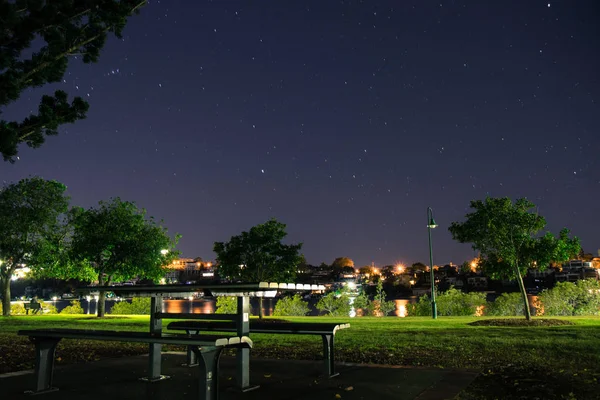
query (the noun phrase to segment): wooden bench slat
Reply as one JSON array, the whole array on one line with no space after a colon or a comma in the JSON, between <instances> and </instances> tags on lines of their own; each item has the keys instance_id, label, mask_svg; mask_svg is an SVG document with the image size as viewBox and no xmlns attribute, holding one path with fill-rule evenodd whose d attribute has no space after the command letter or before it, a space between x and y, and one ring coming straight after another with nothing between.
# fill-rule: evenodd
<instances>
[{"instance_id":1,"label":"wooden bench slat","mask_svg":"<svg viewBox=\"0 0 600 400\"><path fill-rule=\"evenodd\" d=\"M349 328L351 324L345 323L302 323L250 321L249 328L249 333L289 334L320 335L323 342L323 351L325 368L325 372L330 378L339 375L335 372L334 355L334 340L337 330L342 329ZM185 330L188 332L211 331L224 332L236 332L237 329L235 323L222 321L192 320L194 321L181 321L171 322L166 329L179 330ZM188 365L194 365L195 361L194 355L188 349Z\"/></svg>"},{"instance_id":2,"label":"wooden bench slat","mask_svg":"<svg viewBox=\"0 0 600 400\"><path fill-rule=\"evenodd\" d=\"M124 331L96 330L80 330L56 328L53 329L20 330L18 334L24 336L36 337L78 339L117 341L122 341L184 345L214 346L221 347L240 345L252 347L252 340L246 336L241 337L235 336L225 337L222 335L199 335L177 334L167 334L157 335L146 332Z\"/></svg>"},{"instance_id":3,"label":"wooden bench slat","mask_svg":"<svg viewBox=\"0 0 600 400\"><path fill-rule=\"evenodd\" d=\"M351 324L343 323L297 323L275 322L250 322L250 327L249 329L251 333L295 334L307 334L311 335L328 334L332 334L341 329L349 328ZM211 331L234 332L236 331L235 323L219 321L178 321L169 323L166 329L175 330L202 330Z\"/></svg>"}]
</instances>

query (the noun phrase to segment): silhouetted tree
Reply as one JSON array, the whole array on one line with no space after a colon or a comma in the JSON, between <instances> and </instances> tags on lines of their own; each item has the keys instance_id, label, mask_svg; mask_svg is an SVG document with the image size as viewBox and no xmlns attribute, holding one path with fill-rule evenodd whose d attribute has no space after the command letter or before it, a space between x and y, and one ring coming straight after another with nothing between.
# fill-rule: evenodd
<instances>
[{"instance_id":1,"label":"silhouetted tree","mask_svg":"<svg viewBox=\"0 0 600 400\"><path fill-rule=\"evenodd\" d=\"M50 1L21 0L17 1L3 1L0 6L0 109L17 100L30 89L61 81L66 71L70 57L80 58L85 64L97 62L108 35L112 33L119 38L128 18L146 4L146 0L54 0ZM59 126L85 118L89 105L80 97L75 97L70 103L66 92L59 90L52 95L42 96L37 114L31 114L22 121L10 121L0 120L0 151L5 161L14 162L18 154L18 144L24 143L33 148L41 147L45 140L45 136L57 135ZM39 39L45 42L40 48L32 51L32 42Z\"/></svg>"}]
</instances>

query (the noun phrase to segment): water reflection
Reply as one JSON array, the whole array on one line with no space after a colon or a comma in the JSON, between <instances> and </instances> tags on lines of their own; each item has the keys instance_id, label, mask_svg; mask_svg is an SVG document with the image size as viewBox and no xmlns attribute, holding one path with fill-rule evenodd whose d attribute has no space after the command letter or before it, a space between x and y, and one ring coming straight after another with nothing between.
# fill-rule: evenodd
<instances>
[{"instance_id":1,"label":"water reflection","mask_svg":"<svg viewBox=\"0 0 600 400\"><path fill-rule=\"evenodd\" d=\"M163 302L163 312L172 313L185 313L208 314L214 313L215 309L215 300L211 299L196 299L192 300L178 299L168 299Z\"/></svg>"},{"instance_id":2,"label":"water reflection","mask_svg":"<svg viewBox=\"0 0 600 400\"><path fill-rule=\"evenodd\" d=\"M214 313L216 309L216 298L205 298L203 299L167 299L163 301L162 311L169 313L185 313L208 314ZM395 311L389 315L400 317L407 317L407 304L416 302L417 297L407 299L397 299L393 300L396 306ZM262 310L264 316L272 316L278 298L264 298ZM81 300L81 306L87 314L95 314L97 311L97 301L94 300L88 301L85 298ZM258 298L250 298L251 315L258 316L259 302ZM311 299L309 302L310 313L307 315L314 316L319 315L316 306L317 300ZM70 300L58 300L54 302L58 312L70 304ZM363 315L360 311L353 308L354 296L350 300L351 309L349 317L353 317ZM118 301L112 300L106 300L106 313L109 314L112 307Z\"/></svg>"},{"instance_id":3,"label":"water reflection","mask_svg":"<svg viewBox=\"0 0 600 400\"><path fill-rule=\"evenodd\" d=\"M393 314L399 317L406 317L407 315L407 305L412 302L415 302L408 299L398 299L394 300L394 301L396 308L396 309Z\"/></svg>"}]
</instances>

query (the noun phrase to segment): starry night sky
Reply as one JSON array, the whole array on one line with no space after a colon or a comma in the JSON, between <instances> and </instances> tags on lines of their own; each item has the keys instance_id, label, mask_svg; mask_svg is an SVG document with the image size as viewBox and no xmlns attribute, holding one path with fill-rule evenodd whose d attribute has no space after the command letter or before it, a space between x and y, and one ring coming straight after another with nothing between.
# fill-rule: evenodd
<instances>
[{"instance_id":1,"label":"starry night sky","mask_svg":"<svg viewBox=\"0 0 600 400\"><path fill-rule=\"evenodd\" d=\"M90 206L114 196L134 201L158 219L163 219L170 232L183 234L179 247L185 257L215 258L211 246L272 217L287 224L290 242L304 241L303 251L309 263L332 262L335 257L350 256L356 265L428 262L426 207L432 206L439 228L433 231L434 263L459 263L474 256L470 246L453 242L447 225L464 217L470 200L492 196L527 197L535 203L555 234L564 225L580 238L587 253L600 249L598 226L600 210L600 23L600 4L597 0L563 1L514 0L498 1L330 1L154 0L127 24L122 41L113 37L105 47L99 63L88 65L74 59L63 83L29 92L5 111L3 119L19 118L36 109L41 94L59 88L86 98L92 105L87 119L64 127L59 136L49 137L41 149L20 148L20 161L0 164L1 178L6 184L34 174L66 183L74 205Z\"/></svg>"}]
</instances>

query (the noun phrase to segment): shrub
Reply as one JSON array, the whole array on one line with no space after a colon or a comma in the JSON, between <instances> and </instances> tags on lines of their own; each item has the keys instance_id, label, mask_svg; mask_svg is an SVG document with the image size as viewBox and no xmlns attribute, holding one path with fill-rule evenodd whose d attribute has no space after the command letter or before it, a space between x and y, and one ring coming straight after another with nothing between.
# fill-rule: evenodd
<instances>
[{"instance_id":1,"label":"shrub","mask_svg":"<svg viewBox=\"0 0 600 400\"><path fill-rule=\"evenodd\" d=\"M357 316L359 314L357 310L361 310L361 315L366 315L370 314L370 303L371 303L368 297L364 292L365 291L361 291L359 295L354 299L353 306L357 312Z\"/></svg>"},{"instance_id":2,"label":"shrub","mask_svg":"<svg viewBox=\"0 0 600 400\"><path fill-rule=\"evenodd\" d=\"M411 303L407 304L406 309L406 316L431 316L431 301L428 295L424 295L420 297L417 303Z\"/></svg>"},{"instance_id":3,"label":"shrub","mask_svg":"<svg viewBox=\"0 0 600 400\"><path fill-rule=\"evenodd\" d=\"M11 315L25 315L26 311L22 303L13 303L15 304L11 304ZM2 304L0 301L0 314L1 316L3 309Z\"/></svg>"},{"instance_id":4,"label":"shrub","mask_svg":"<svg viewBox=\"0 0 600 400\"><path fill-rule=\"evenodd\" d=\"M131 302L126 301L118 302L112 306L110 313L116 315L149 315L151 307L151 297L136 297L132 298Z\"/></svg>"},{"instance_id":5,"label":"shrub","mask_svg":"<svg viewBox=\"0 0 600 400\"><path fill-rule=\"evenodd\" d=\"M307 302L302 300L300 294L295 294L294 296L281 298L275 305L274 316L304 316L308 314L310 310Z\"/></svg>"},{"instance_id":6,"label":"shrub","mask_svg":"<svg viewBox=\"0 0 600 400\"><path fill-rule=\"evenodd\" d=\"M230 296L218 296L216 302L216 307L215 314L237 314L237 298Z\"/></svg>"},{"instance_id":7,"label":"shrub","mask_svg":"<svg viewBox=\"0 0 600 400\"><path fill-rule=\"evenodd\" d=\"M349 302L349 297L345 294L338 295L334 292L330 292L322 297L317 303L316 307L319 311L324 312L328 315L333 316L348 316L350 312L351 308Z\"/></svg>"},{"instance_id":8,"label":"shrub","mask_svg":"<svg viewBox=\"0 0 600 400\"><path fill-rule=\"evenodd\" d=\"M382 281L380 280L377 285L376 289L376 293L373 301L370 308L371 314L377 316L387 316L391 311L395 310L395 303L392 301L386 301L386 294L383 288Z\"/></svg>"},{"instance_id":9,"label":"shrub","mask_svg":"<svg viewBox=\"0 0 600 400\"><path fill-rule=\"evenodd\" d=\"M465 293L452 287L448 291L440 293L436 298L437 314L441 316L472 316L477 314L479 308L485 304L485 293L471 292L473 293ZM429 296L425 295L415 304L409 304L407 307L407 315L412 316L426 316L431 315L431 301Z\"/></svg>"},{"instance_id":10,"label":"shrub","mask_svg":"<svg viewBox=\"0 0 600 400\"><path fill-rule=\"evenodd\" d=\"M540 308L544 315L568 316L575 315L600 315L600 282L594 279L580 280L575 283L569 282L558 282L554 288L545 290L540 293L538 297Z\"/></svg>"},{"instance_id":11,"label":"shrub","mask_svg":"<svg viewBox=\"0 0 600 400\"><path fill-rule=\"evenodd\" d=\"M60 314L84 314L84 311L79 300L71 300L70 305L61 310Z\"/></svg>"},{"instance_id":12,"label":"shrub","mask_svg":"<svg viewBox=\"0 0 600 400\"><path fill-rule=\"evenodd\" d=\"M58 312L56 306L53 304L44 302L43 300L37 300L40 304L42 309L41 312L41 313L46 314L58 314Z\"/></svg>"},{"instance_id":13,"label":"shrub","mask_svg":"<svg viewBox=\"0 0 600 400\"><path fill-rule=\"evenodd\" d=\"M485 314L491 316L520 316L524 315L524 302L521 293L504 293L492 302L489 302L486 307Z\"/></svg>"}]
</instances>

